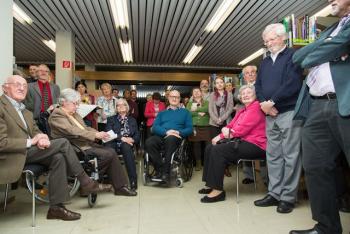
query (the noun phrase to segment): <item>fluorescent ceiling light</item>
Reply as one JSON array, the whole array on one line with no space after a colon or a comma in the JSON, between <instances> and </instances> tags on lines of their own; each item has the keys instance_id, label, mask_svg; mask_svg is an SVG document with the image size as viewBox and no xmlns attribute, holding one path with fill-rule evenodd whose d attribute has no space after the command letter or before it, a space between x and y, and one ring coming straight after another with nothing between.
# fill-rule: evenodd
<instances>
[{"instance_id":1,"label":"fluorescent ceiling light","mask_svg":"<svg viewBox=\"0 0 350 234\"><path fill-rule=\"evenodd\" d=\"M128 11L127 5L127 1L125 0L110 0L110 3L114 20L116 27L125 28L129 28Z\"/></svg>"},{"instance_id":2,"label":"fluorescent ceiling light","mask_svg":"<svg viewBox=\"0 0 350 234\"><path fill-rule=\"evenodd\" d=\"M56 52L56 45L55 41L51 40L43 40L43 43L51 49L52 51Z\"/></svg>"},{"instance_id":3,"label":"fluorescent ceiling light","mask_svg":"<svg viewBox=\"0 0 350 234\"><path fill-rule=\"evenodd\" d=\"M201 51L202 47L203 46L198 46L194 45L189 52L183 61L183 63L188 64L192 62L193 60L198 54Z\"/></svg>"},{"instance_id":4,"label":"fluorescent ceiling light","mask_svg":"<svg viewBox=\"0 0 350 234\"><path fill-rule=\"evenodd\" d=\"M23 24L25 25L25 23L32 24L33 21L32 20L20 7L17 7L19 6L15 3L13 3L13 17Z\"/></svg>"},{"instance_id":5,"label":"fluorescent ceiling light","mask_svg":"<svg viewBox=\"0 0 350 234\"><path fill-rule=\"evenodd\" d=\"M130 39L127 43L123 43L121 39L120 41L119 40L120 44L120 45L123 58L124 62L133 62L132 54L131 41Z\"/></svg>"},{"instance_id":6,"label":"fluorescent ceiling light","mask_svg":"<svg viewBox=\"0 0 350 234\"><path fill-rule=\"evenodd\" d=\"M332 9L331 5L328 5L328 6L324 8L312 16L313 17L325 17L331 14L332 10Z\"/></svg>"},{"instance_id":7,"label":"fluorescent ceiling light","mask_svg":"<svg viewBox=\"0 0 350 234\"><path fill-rule=\"evenodd\" d=\"M240 0L224 0L219 7L212 18L208 24L205 29L205 31L209 32L211 31L215 32L222 24L231 13L236 7L239 4Z\"/></svg>"},{"instance_id":8,"label":"fluorescent ceiling light","mask_svg":"<svg viewBox=\"0 0 350 234\"><path fill-rule=\"evenodd\" d=\"M245 59L238 63L239 66L243 66L251 61L264 54L266 50L265 48L262 48L260 49L251 55L249 56Z\"/></svg>"}]
</instances>

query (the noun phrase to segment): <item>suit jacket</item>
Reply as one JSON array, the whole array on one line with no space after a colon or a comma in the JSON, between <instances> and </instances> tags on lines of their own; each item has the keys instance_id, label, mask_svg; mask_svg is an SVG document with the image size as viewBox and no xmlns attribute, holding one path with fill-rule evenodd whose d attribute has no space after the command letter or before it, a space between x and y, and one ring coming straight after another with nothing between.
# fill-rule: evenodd
<instances>
[{"instance_id":1,"label":"suit jacket","mask_svg":"<svg viewBox=\"0 0 350 234\"><path fill-rule=\"evenodd\" d=\"M78 146L84 150L91 148L93 146L95 139L95 135L97 131L93 128L86 126L86 125L80 115L76 113L72 116L85 128L83 129L79 128L74 122L61 108L55 108L51 114L48 121L51 129L51 138L67 138L71 142Z\"/></svg>"},{"instance_id":2,"label":"suit jacket","mask_svg":"<svg viewBox=\"0 0 350 234\"><path fill-rule=\"evenodd\" d=\"M330 69L337 98L339 114L342 116L350 116L350 106L349 102L350 98L350 81L349 77L350 71L350 55L343 62L340 58L345 54L350 54L350 21L348 21L342 28L337 35L331 38L330 35L337 26L336 24L328 28L322 33L317 41L296 51L293 57L293 61L299 64L304 68L310 68L326 62L330 62ZM310 104L310 96L308 92L308 88L305 83L299 95L295 110L295 118L300 119L306 118Z\"/></svg>"},{"instance_id":3,"label":"suit jacket","mask_svg":"<svg viewBox=\"0 0 350 234\"><path fill-rule=\"evenodd\" d=\"M41 108L41 94L38 82L33 82L35 83L29 83L28 86L28 92L25 100L24 103L25 104L27 109L33 112L34 119L38 119L40 114ZM57 104L60 93L60 89L58 85L51 83L49 83L52 97L52 100L53 104Z\"/></svg>"},{"instance_id":4,"label":"suit jacket","mask_svg":"<svg viewBox=\"0 0 350 234\"><path fill-rule=\"evenodd\" d=\"M116 139L110 142L111 143L118 141L121 141L121 127L122 127L118 119L118 115L116 115L114 116L108 117L107 120L106 131L113 130L118 136ZM134 142L134 144L138 144L140 140L140 131L139 133L137 122L135 118L130 115L127 116L130 131L130 135L129 137L133 138ZM108 145L112 147L110 144L106 144Z\"/></svg>"},{"instance_id":5,"label":"suit jacket","mask_svg":"<svg viewBox=\"0 0 350 234\"><path fill-rule=\"evenodd\" d=\"M26 144L28 137L32 138L33 137L40 132L33 119L32 113L26 109L22 112L27 125L27 129L23 122L15 109L8 99L8 98L3 95L0 98L0 164L2 169L0 169L0 184L5 183L11 183L17 181L20 176L21 175L26 158L27 149Z\"/></svg>"}]
</instances>

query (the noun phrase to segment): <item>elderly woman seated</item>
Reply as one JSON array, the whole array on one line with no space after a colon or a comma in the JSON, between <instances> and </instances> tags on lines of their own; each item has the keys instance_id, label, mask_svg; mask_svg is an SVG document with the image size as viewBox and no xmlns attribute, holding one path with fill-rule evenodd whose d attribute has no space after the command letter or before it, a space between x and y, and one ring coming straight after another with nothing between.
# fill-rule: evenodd
<instances>
[{"instance_id":1,"label":"elderly woman seated","mask_svg":"<svg viewBox=\"0 0 350 234\"><path fill-rule=\"evenodd\" d=\"M138 143L140 139L140 135L137 124L136 119L129 115L129 106L126 100L121 98L117 100L116 105L116 109L117 115L112 116L107 119L106 131L113 130L118 136L116 139L106 143L106 145L113 148L122 155L124 160L128 175L130 184L130 188L133 190L137 190L137 178L135 162L135 157L133 149L133 146Z\"/></svg>"},{"instance_id":2,"label":"elderly woman seated","mask_svg":"<svg viewBox=\"0 0 350 234\"><path fill-rule=\"evenodd\" d=\"M212 139L212 143L206 148L205 155L205 162L202 179L206 184L207 187L199 190L199 194L208 194L201 199L201 202L206 203L216 202L225 200L225 192L223 189L223 183L225 167L230 163L238 161L238 159L264 159L266 151L265 117L265 114L261 111L259 102L256 99L255 89L254 86L244 85L239 89L239 96L244 106L235 116L233 120L228 125L222 129L220 134Z\"/></svg>"},{"instance_id":3,"label":"elderly woman seated","mask_svg":"<svg viewBox=\"0 0 350 234\"><path fill-rule=\"evenodd\" d=\"M80 115L76 113L80 100L80 94L74 90L69 88L61 91L59 102L60 107L55 109L49 117L49 123L51 130L51 134L53 138L57 138L66 137L73 143L81 148L85 152L88 157L98 157L99 172L102 174L106 173L111 181L112 187L113 185L115 195L134 196L138 194L134 191L130 190L127 186L127 179L123 170L123 168L114 150L110 148L100 145L94 142L102 139L106 140L109 138L109 134L105 132L99 132L93 128L86 126L86 125Z\"/></svg>"}]
</instances>

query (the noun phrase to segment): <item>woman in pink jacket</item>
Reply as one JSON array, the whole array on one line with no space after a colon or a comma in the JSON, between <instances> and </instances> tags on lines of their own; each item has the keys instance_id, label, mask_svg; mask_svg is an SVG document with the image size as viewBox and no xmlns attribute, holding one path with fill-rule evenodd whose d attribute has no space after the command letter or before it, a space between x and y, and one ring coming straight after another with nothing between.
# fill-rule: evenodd
<instances>
[{"instance_id":1,"label":"woman in pink jacket","mask_svg":"<svg viewBox=\"0 0 350 234\"><path fill-rule=\"evenodd\" d=\"M152 100L147 102L146 105L144 113L144 115L147 120L146 124L147 128L146 138L151 136L151 128L153 125L153 123L158 113L166 109L164 102L159 101L161 97L160 93L156 92L152 94Z\"/></svg>"},{"instance_id":2,"label":"woman in pink jacket","mask_svg":"<svg viewBox=\"0 0 350 234\"><path fill-rule=\"evenodd\" d=\"M206 203L221 201L225 200L225 192L223 188L224 171L226 166L230 163L235 162L239 159L265 159L266 149L265 116L261 110L260 105L256 98L255 90L254 86L244 85L239 89L239 96L244 106L235 116L234 118L226 127L222 128L221 133L212 139L212 143L206 148L205 155L203 175L202 179L207 187L199 190L199 194L208 194L201 199L201 202ZM226 143L220 143L224 141L229 141Z\"/></svg>"}]
</instances>

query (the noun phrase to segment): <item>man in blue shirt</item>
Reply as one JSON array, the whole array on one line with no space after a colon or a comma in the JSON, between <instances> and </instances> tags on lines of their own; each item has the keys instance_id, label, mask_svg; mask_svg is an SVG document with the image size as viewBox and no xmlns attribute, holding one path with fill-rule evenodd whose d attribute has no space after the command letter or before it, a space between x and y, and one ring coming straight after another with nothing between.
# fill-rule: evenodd
<instances>
[{"instance_id":1,"label":"man in blue shirt","mask_svg":"<svg viewBox=\"0 0 350 234\"><path fill-rule=\"evenodd\" d=\"M260 64L257 80L255 84L257 96L260 102L262 111L266 114L266 123L267 147L266 154L269 178L268 193L263 199L253 202L257 206L277 206L277 212L282 213L288 213L293 210L296 199L298 186L301 170L300 143L300 123L293 122L293 114L294 109L302 83L302 69L291 61L294 53L293 49L287 48L285 41L287 36L284 26L281 24L271 24L266 27L262 35L265 44L270 53Z\"/></svg>"},{"instance_id":2,"label":"man in blue shirt","mask_svg":"<svg viewBox=\"0 0 350 234\"><path fill-rule=\"evenodd\" d=\"M161 176L163 181L169 182L170 167L171 157L174 151L177 149L181 142L181 139L186 137L192 134L193 130L192 119L190 112L184 108L180 108L180 93L176 90L172 90L169 94L168 99L170 104L166 110L159 113L156 118L153 125L152 130L154 135L146 140L145 147L146 152L148 153L155 168L159 176ZM162 160L160 153L163 146L164 148L164 152L165 161L163 165Z\"/></svg>"}]
</instances>

